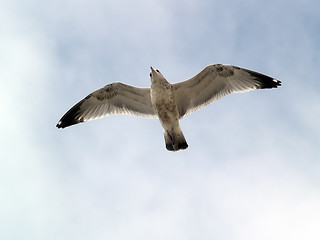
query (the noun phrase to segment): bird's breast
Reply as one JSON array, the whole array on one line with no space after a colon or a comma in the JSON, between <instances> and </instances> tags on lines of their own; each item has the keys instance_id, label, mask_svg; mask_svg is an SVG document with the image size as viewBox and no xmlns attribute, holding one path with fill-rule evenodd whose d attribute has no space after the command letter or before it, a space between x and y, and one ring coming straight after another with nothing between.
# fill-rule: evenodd
<instances>
[{"instance_id":1,"label":"bird's breast","mask_svg":"<svg viewBox=\"0 0 320 240\"><path fill-rule=\"evenodd\" d=\"M175 102L174 96L173 94L171 85L167 85L169 86L151 86L151 101L154 108L158 116L162 123L166 122L170 122L174 121L178 119L178 111Z\"/></svg>"}]
</instances>

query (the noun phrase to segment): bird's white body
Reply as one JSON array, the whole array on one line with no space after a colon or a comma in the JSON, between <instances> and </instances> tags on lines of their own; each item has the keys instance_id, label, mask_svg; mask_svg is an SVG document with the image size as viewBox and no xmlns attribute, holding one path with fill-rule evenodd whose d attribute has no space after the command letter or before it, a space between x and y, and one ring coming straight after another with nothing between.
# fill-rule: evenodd
<instances>
[{"instance_id":1,"label":"bird's white body","mask_svg":"<svg viewBox=\"0 0 320 240\"><path fill-rule=\"evenodd\" d=\"M184 149L188 147L188 146L179 125L179 114L173 90L173 86L166 80L160 72L151 68L151 86L150 93L152 106L153 106L164 130L165 141L167 149L177 151L175 150Z\"/></svg>"},{"instance_id":2,"label":"bird's white body","mask_svg":"<svg viewBox=\"0 0 320 240\"><path fill-rule=\"evenodd\" d=\"M206 67L199 73L193 77L185 81L173 84L170 84L159 71L152 68L150 73L151 79L151 88L139 88L118 82L109 84L102 88L95 91L75 105L61 118L57 125L58 128L64 128L72 125L106 116L112 114L132 114L147 117L157 117L162 125L167 149L171 151L176 151L182 149L186 149L188 145L179 126L179 120L184 116L201 108L222 97L231 93L248 91L256 89L275 88L281 85L281 82L275 79L253 71L234 66L219 64L214 64Z\"/></svg>"}]
</instances>

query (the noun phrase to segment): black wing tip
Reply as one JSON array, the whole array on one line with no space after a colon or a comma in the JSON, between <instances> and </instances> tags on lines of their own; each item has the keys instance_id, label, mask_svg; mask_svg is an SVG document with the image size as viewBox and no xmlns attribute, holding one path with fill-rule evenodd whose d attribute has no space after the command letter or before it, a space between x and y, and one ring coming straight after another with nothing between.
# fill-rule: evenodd
<instances>
[{"instance_id":1,"label":"black wing tip","mask_svg":"<svg viewBox=\"0 0 320 240\"><path fill-rule=\"evenodd\" d=\"M59 121L56 126L58 128L63 128L67 127L83 122L83 118L79 118L80 106L82 103L82 101L81 101L69 110Z\"/></svg>"},{"instance_id":2,"label":"black wing tip","mask_svg":"<svg viewBox=\"0 0 320 240\"><path fill-rule=\"evenodd\" d=\"M82 118L78 120L77 119L65 118L66 119L62 118L57 124L56 127L60 129L60 128L64 128L77 124L84 122Z\"/></svg>"},{"instance_id":3,"label":"black wing tip","mask_svg":"<svg viewBox=\"0 0 320 240\"><path fill-rule=\"evenodd\" d=\"M281 86L281 81L278 80L260 73L259 73L252 71L249 70L248 72L259 82L259 88L261 89L272 88L276 88L280 86Z\"/></svg>"},{"instance_id":4,"label":"black wing tip","mask_svg":"<svg viewBox=\"0 0 320 240\"><path fill-rule=\"evenodd\" d=\"M67 121L61 120L57 123L56 127L60 129L61 127L62 129L76 124L81 123L81 121L75 121L77 120L71 121Z\"/></svg>"},{"instance_id":5,"label":"black wing tip","mask_svg":"<svg viewBox=\"0 0 320 240\"><path fill-rule=\"evenodd\" d=\"M281 86L281 81L280 81L276 79L271 78L269 79L267 80L269 81L263 81L262 84L261 88L276 88L280 86Z\"/></svg>"},{"instance_id":6,"label":"black wing tip","mask_svg":"<svg viewBox=\"0 0 320 240\"><path fill-rule=\"evenodd\" d=\"M281 86L282 82L280 80L274 79L273 80L276 84L275 88L278 88L276 87Z\"/></svg>"},{"instance_id":7,"label":"black wing tip","mask_svg":"<svg viewBox=\"0 0 320 240\"><path fill-rule=\"evenodd\" d=\"M60 120L56 125L57 128L64 128L63 124L62 126L62 121Z\"/></svg>"}]
</instances>

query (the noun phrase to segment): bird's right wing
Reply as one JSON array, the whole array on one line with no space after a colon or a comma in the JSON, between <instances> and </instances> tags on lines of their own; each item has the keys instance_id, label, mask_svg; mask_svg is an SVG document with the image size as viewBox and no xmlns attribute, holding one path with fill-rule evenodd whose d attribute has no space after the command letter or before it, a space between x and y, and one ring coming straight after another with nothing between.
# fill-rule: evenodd
<instances>
[{"instance_id":1,"label":"bird's right wing","mask_svg":"<svg viewBox=\"0 0 320 240\"><path fill-rule=\"evenodd\" d=\"M276 88L281 85L280 81L268 76L249 70L229 65L216 64L208 66L195 76L188 80L174 84L173 85L173 90L179 113L180 118L187 114L197 110L226 95L231 93L238 92L248 91L256 89L272 88Z\"/></svg>"},{"instance_id":2,"label":"bird's right wing","mask_svg":"<svg viewBox=\"0 0 320 240\"><path fill-rule=\"evenodd\" d=\"M117 83L113 83L95 91L79 102L68 111L60 120L57 125L58 128L64 128L72 125L90 120L97 119L112 114L132 114L147 117L157 117L157 116L151 103L150 88L138 88L118 82Z\"/></svg>"}]
</instances>

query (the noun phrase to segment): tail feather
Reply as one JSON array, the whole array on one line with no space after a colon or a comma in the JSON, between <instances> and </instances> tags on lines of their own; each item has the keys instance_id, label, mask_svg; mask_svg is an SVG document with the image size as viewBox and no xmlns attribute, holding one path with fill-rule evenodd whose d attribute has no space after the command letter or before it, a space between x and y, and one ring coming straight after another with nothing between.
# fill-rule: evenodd
<instances>
[{"instance_id":1,"label":"tail feather","mask_svg":"<svg viewBox=\"0 0 320 240\"><path fill-rule=\"evenodd\" d=\"M182 132L176 133L174 131L168 132L170 131L165 131L164 135L166 147L167 150L172 151L177 151L179 150L188 148L188 145Z\"/></svg>"}]
</instances>

